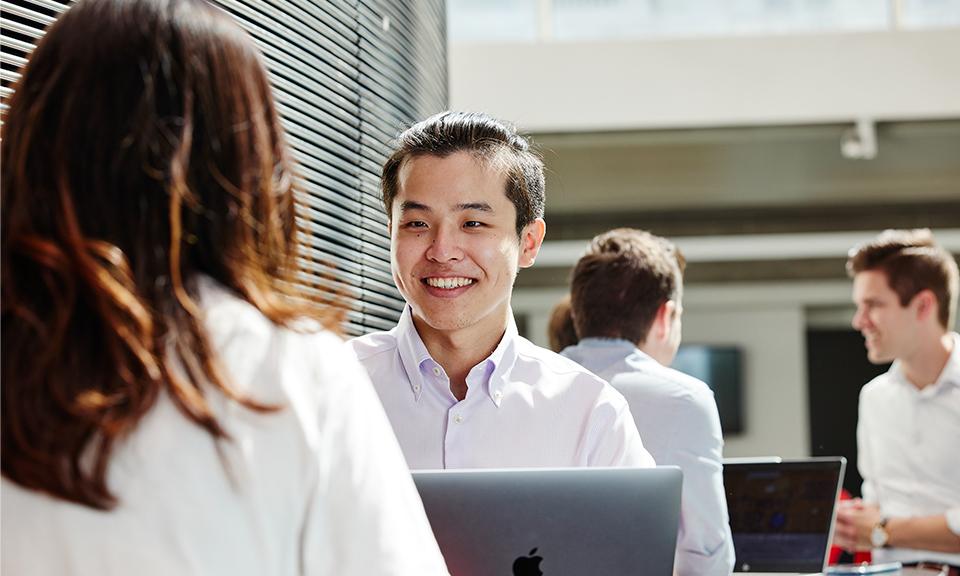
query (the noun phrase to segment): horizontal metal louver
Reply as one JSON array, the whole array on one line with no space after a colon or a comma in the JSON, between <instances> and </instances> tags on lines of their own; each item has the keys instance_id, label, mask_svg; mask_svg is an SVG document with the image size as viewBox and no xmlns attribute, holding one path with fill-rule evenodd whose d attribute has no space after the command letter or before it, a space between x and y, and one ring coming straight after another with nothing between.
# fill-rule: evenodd
<instances>
[{"instance_id":1,"label":"horizontal metal louver","mask_svg":"<svg viewBox=\"0 0 960 576\"><path fill-rule=\"evenodd\" d=\"M393 327L404 305L391 278L386 218L380 203L379 173L395 135L409 124L446 108L445 10L443 0L399 0L336 2L321 0L220 0L213 2L228 12L249 32L265 56L279 108L302 178L297 214L301 224L301 269L297 281L304 291L314 293L333 292L349 307L344 332L353 335ZM1 1L0 90L3 111L35 42L70 2L51 0Z\"/></svg>"}]
</instances>

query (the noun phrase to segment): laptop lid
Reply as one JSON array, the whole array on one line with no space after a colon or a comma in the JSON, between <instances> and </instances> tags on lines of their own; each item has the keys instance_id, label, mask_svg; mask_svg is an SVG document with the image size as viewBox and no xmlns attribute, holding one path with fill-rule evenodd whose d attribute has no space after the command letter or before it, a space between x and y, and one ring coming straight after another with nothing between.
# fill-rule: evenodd
<instances>
[{"instance_id":1,"label":"laptop lid","mask_svg":"<svg viewBox=\"0 0 960 576\"><path fill-rule=\"evenodd\" d=\"M430 523L452 576L486 575L551 576L594 574L638 574L669 576L672 572L677 533L682 477L679 467L663 467L646 469L614 468L466 470L412 471Z\"/></svg>"},{"instance_id":2,"label":"laptop lid","mask_svg":"<svg viewBox=\"0 0 960 576\"><path fill-rule=\"evenodd\" d=\"M735 572L822 572L826 567L835 518L835 509L846 465L845 457L790 460L724 460L724 483L736 557Z\"/></svg>"}]
</instances>

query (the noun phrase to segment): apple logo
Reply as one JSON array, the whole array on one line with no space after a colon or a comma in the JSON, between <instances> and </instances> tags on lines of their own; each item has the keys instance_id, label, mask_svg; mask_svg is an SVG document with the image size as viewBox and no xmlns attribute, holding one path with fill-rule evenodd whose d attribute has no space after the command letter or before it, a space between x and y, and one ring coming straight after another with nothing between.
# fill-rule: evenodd
<instances>
[{"instance_id":1,"label":"apple logo","mask_svg":"<svg viewBox=\"0 0 960 576\"><path fill-rule=\"evenodd\" d=\"M537 548L533 548L529 553L529 556L522 556L517 558L513 564L513 576L542 576L543 572L540 569L540 564L543 559L541 556L535 555Z\"/></svg>"}]
</instances>

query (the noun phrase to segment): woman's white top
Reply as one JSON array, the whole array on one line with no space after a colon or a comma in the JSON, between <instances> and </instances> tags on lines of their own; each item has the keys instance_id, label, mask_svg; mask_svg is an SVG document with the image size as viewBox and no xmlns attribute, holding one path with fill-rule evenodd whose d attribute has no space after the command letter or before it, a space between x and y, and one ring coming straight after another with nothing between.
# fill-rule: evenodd
<instances>
[{"instance_id":1,"label":"woman's white top","mask_svg":"<svg viewBox=\"0 0 960 576\"><path fill-rule=\"evenodd\" d=\"M6 575L230 575L411 575L446 574L446 569L390 425L364 371L339 338L325 331L303 334L276 327L257 310L206 277L199 282L199 298L213 346L233 385L256 401L283 406L277 413L256 413L210 389L207 401L233 440L216 442L206 431L182 415L165 393L128 438L117 445L109 466L108 484L120 504L106 513L24 489L4 478L2 482L2 573Z\"/></svg>"}]
</instances>

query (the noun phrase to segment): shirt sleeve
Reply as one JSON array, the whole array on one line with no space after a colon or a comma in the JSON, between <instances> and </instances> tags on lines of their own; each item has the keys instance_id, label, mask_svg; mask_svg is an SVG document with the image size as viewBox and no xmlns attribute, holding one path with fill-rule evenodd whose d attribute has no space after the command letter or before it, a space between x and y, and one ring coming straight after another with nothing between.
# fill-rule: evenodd
<instances>
[{"instance_id":1,"label":"shirt sleeve","mask_svg":"<svg viewBox=\"0 0 960 576\"><path fill-rule=\"evenodd\" d=\"M870 411L867 407L869 400L865 392L869 389L865 387L861 390L858 407L857 440L857 468L863 480L861 487L861 497L866 502L877 503L878 499L873 481L874 477L870 427Z\"/></svg>"},{"instance_id":2,"label":"shirt sleeve","mask_svg":"<svg viewBox=\"0 0 960 576\"><path fill-rule=\"evenodd\" d=\"M671 444L674 448L665 452L670 456L662 458L658 464L679 466L684 474L681 507L681 521L677 544L676 575L681 576L710 576L729 575L734 566L735 557L723 482L722 455L723 440L719 416L713 395L706 392L679 398L673 411L677 424L671 435Z\"/></svg>"},{"instance_id":3,"label":"shirt sleeve","mask_svg":"<svg viewBox=\"0 0 960 576\"><path fill-rule=\"evenodd\" d=\"M950 530L956 535L960 536L960 507L954 507L947 510L945 514L947 524Z\"/></svg>"},{"instance_id":4,"label":"shirt sleeve","mask_svg":"<svg viewBox=\"0 0 960 576\"><path fill-rule=\"evenodd\" d=\"M604 390L599 401L592 414L587 432L586 443L588 447L586 465L593 467L656 467L654 459L644 446L629 407L623 396L608 384L604 383Z\"/></svg>"},{"instance_id":5,"label":"shirt sleeve","mask_svg":"<svg viewBox=\"0 0 960 576\"><path fill-rule=\"evenodd\" d=\"M321 408L317 455L320 462L315 490L311 496L303 533L304 563L302 573L310 575L355 576L443 575L448 573L423 509L422 504L383 409L365 373L350 350L342 345L334 358L328 358L329 367L321 372L318 384L332 390Z\"/></svg>"}]
</instances>

